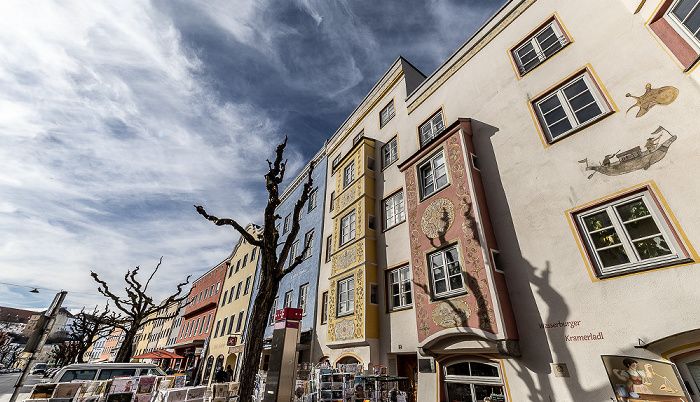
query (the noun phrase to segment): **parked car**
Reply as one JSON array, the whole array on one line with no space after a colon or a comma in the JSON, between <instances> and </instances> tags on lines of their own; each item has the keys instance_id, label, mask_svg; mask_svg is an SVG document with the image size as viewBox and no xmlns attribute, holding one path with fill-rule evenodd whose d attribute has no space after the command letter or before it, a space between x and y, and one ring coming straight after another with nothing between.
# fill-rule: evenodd
<instances>
[{"instance_id":1,"label":"parked car","mask_svg":"<svg viewBox=\"0 0 700 402\"><path fill-rule=\"evenodd\" d=\"M31 368L30 373L31 374L44 374L47 368L47 364L45 363L37 363Z\"/></svg>"},{"instance_id":2,"label":"parked car","mask_svg":"<svg viewBox=\"0 0 700 402\"><path fill-rule=\"evenodd\" d=\"M136 363L89 363L87 364L73 364L60 368L51 378L49 382L53 383L62 382L99 380L106 380L121 376L130 376L155 375L164 376L165 374L156 364Z\"/></svg>"}]
</instances>

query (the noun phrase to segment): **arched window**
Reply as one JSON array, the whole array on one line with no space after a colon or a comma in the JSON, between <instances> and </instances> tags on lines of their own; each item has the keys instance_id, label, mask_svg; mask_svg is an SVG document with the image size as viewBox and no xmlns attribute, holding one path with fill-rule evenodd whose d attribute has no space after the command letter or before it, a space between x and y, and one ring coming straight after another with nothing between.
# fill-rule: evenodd
<instances>
[{"instance_id":1,"label":"arched window","mask_svg":"<svg viewBox=\"0 0 700 402\"><path fill-rule=\"evenodd\" d=\"M505 395L504 386L498 363L471 361L463 361L444 366L444 383L449 401L481 402L487 397Z\"/></svg>"},{"instance_id":2,"label":"arched window","mask_svg":"<svg viewBox=\"0 0 700 402\"><path fill-rule=\"evenodd\" d=\"M223 369L223 366L224 358L223 354L221 354L217 357L216 362L214 372L215 373Z\"/></svg>"},{"instance_id":3,"label":"arched window","mask_svg":"<svg viewBox=\"0 0 700 402\"><path fill-rule=\"evenodd\" d=\"M210 355L207 360L203 375L203 382L208 382L213 364L214 359L213 355Z\"/></svg>"}]
</instances>

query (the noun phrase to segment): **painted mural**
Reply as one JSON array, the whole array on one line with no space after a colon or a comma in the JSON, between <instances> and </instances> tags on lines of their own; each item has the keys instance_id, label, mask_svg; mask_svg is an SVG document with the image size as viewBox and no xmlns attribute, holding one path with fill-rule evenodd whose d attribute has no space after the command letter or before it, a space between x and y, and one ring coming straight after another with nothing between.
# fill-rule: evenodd
<instances>
[{"instance_id":1,"label":"painted mural","mask_svg":"<svg viewBox=\"0 0 700 402\"><path fill-rule=\"evenodd\" d=\"M619 400L626 401L636 400L652 402L670 401L689 402L690 398L679 380L680 376L674 364L668 362L645 359L637 357L604 355L602 359L615 394Z\"/></svg>"},{"instance_id":2,"label":"painted mural","mask_svg":"<svg viewBox=\"0 0 700 402\"><path fill-rule=\"evenodd\" d=\"M472 207L472 197L468 189L468 179L458 131L444 141L444 150L451 184L440 192L441 197L427 200L424 206L420 204L415 166L405 170L406 202L411 244L411 262L415 286L414 307L416 313L418 328L418 337L421 342L431 335L447 328L458 327L469 327L497 334L488 284ZM426 258L427 254L439 246L456 242L460 250L460 258L466 286L466 294L439 300L431 300L430 282Z\"/></svg>"},{"instance_id":3,"label":"painted mural","mask_svg":"<svg viewBox=\"0 0 700 402\"><path fill-rule=\"evenodd\" d=\"M588 179L592 178L597 172L609 176L613 176L625 174L641 169L646 170L652 165L663 159L666 155L670 147L677 138L677 136L670 134L664 127L660 126L647 139L643 151L640 145L625 151L618 151L612 154L605 155L602 162L597 165L590 165L587 158L579 161L579 163L586 163L586 171L594 171L588 177ZM618 158L614 162L612 158Z\"/></svg>"},{"instance_id":4,"label":"painted mural","mask_svg":"<svg viewBox=\"0 0 700 402\"><path fill-rule=\"evenodd\" d=\"M629 108L626 113L628 113L633 107L640 107L635 117L638 118L644 115L653 107L657 105L667 105L675 101L679 93L678 89L672 86L666 86L654 89L652 89L651 84L647 83L645 93L637 97L627 92L626 97L631 97L637 100L636 103Z\"/></svg>"}]
</instances>

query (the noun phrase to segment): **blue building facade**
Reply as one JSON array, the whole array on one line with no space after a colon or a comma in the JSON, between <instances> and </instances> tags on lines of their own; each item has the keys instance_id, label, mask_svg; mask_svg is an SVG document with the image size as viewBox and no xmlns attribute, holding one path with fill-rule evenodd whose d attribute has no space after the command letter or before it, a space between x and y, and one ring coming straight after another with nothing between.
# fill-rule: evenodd
<instances>
[{"instance_id":1,"label":"blue building facade","mask_svg":"<svg viewBox=\"0 0 700 402\"><path fill-rule=\"evenodd\" d=\"M301 308L304 312L301 323L300 362L313 362L312 352L315 337L316 307L318 284L319 266L324 250L323 218L324 214L327 159L324 146L312 160L314 167L312 174L313 185L309 200L302 210L300 217L300 227L295 243L285 264L285 269L293 259L302 253L307 241L311 246L305 255L306 257L293 271L285 276L281 281L273 310L277 310L286 307ZM280 234L280 244L284 244L291 230L294 206L301 195L308 176L309 163L293 180L280 197L281 203L276 212L282 218L278 220L277 229ZM273 312L268 315L268 325L265 332L265 349L263 353L261 368L266 371L269 358L269 347L273 332ZM254 290L249 307L248 317L250 317L258 290L261 270L259 265L255 273Z\"/></svg>"}]
</instances>

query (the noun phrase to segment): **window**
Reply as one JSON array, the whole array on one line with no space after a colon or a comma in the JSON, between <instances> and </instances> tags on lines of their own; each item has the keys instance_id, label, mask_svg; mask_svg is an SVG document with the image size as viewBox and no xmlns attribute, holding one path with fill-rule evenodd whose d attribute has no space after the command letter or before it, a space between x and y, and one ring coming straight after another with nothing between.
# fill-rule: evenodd
<instances>
[{"instance_id":1,"label":"window","mask_svg":"<svg viewBox=\"0 0 700 402\"><path fill-rule=\"evenodd\" d=\"M433 293L435 297L440 297L464 291L465 291L462 273L457 247L455 246L433 253L428 256L428 261L430 269Z\"/></svg>"},{"instance_id":2,"label":"window","mask_svg":"<svg viewBox=\"0 0 700 402\"><path fill-rule=\"evenodd\" d=\"M235 298L236 300L239 299L242 285L242 281L237 284L236 294Z\"/></svg>"},{"instance_id":3,"label":"window","mask_svg":"<svg viewBox=\"0 0 700 402\"><path fill-rule=\"evenodd\" d=\"M394 101L392 100L391 102L380 111L380 128L387 124L395 115Z\"/></svg>"},{"instance_id":4,"label":"window","mask_svg":"<svg viewBox=\"0 0 700 402\"><path fill-rule=\"evenodd\" d=\"M254 261L256 254L256 252L257 248L253 248L251 252L250 262Z\"/></svg>"},{"instance_id":5,"label":"window","mask_svg":"<svg viewBox=\"0 0 700 402\"><path fill-rule=\"evenodd\" d=\"M246 254L243 259L242 268L246 266L248 257L248 255Z\"/></svg>"},{"instance_id":6,"label":"window","mask_svg":"<svg viewBox=\"0 0 700 402\"><path fill-rule=\"evenodd\" d=\"M338 282L337 288L338 292L338 299L337 316L341 316L351 314L354 309L354 277L349 277Z\"/></svg>"},{"instance_id":7,"label":"window","mask_svg":"<svg viewBox=\"0 0 700 402\"><path fill-rule=\"evenodd\" d=\"M228 291L229 290L225 291L222 298L222 302L221 304L223 307L226 303L226 300L228 295Z\"/></svg>"},{"instance_id":8,"label":"window","mask_svg":"<svg viewBox=\"0 0 700 402\"><path fill-rule=\"evenodd\" d=\"M229 317L225 317L223 320L221 331L218 335L215 332L215 337L222 336L225 334L228 318Z\"/></svg>"},{"instance_id":9,"label":"window","mask_svg":"<svg viewBox=\"0 0 700 402\"><path fill-rule=\"evenodd\" d=\"M238 272L240 268L241 262L241 260L238 260L237 263L235 272Z\"/></svg>"},{"instance_id":10,"label":"window","mask_svg":"<svg viewBox=\"0 0 700 402\"><path fill-rule=\"evenodd\" d=\"M409 266L405 266L400 268L395 269L388 272L388 277L387 284L388 288L387 292L389 300L389 308L390 310L406 308L412 305L412 295L411 274Z\"/></svg>"},{"instance_id":11,"label":"window","mask_svg":"<svg viewBox=\"0 0 700 402\"><path fill-rule=\"evenodd\" d=\"M697 63L700 50L700 1L696 0L665 0L659 8L659 13L653 17L650 27L659 38L669 49L687 72Z\"/></svg>"},{"instance_id":12,"label":"window","mask_svg":"<svg viewBox=\"0 0 700 402\"><path fill-rule=\"evenodd\" d=\"M335 194L334 191L332 191L330 196L329 211L333 211L334 209Z\"/></svg>"},{"instance_id":13,"label":"window","mask_svg":"<svg viewBox=\"0 0 700 402\"><path fill-rule=\"evenodd\" d=\"M218 282L217 281L215 292L215 294L219 294L218 293L220 289L220 284L222 283Z\"/></svg>"},{"instance_id":14,"label":"window","mask_svg":"<svg viewBox=\"0 0 700 402\"><path fill-rule=\"evenodd\" d=\"M444 156L442 151L440 151L419 167L420 184L423 198L426 198L444 187L448 185L448 180Z\"/></svg>"},{"instance_id":15,"label":"window","mask_svg":"<svg viewBox=\"0 0 700 402\"><path fill-rule=\"evenodd\" d=\"M202 318L201 323L199 329L199 334L201 334L203 333L206 319L203 315L201 318Z\"/></svg>"},{"instance_id":16,"label":"window","mask_svg":"<svg viewBox=\"0 0 700 402\"><path fill-rule=\"evenodd\" d=\"M291 290L285 293L284 302L284 308L288 308L292 307L293 291Z\"/></svg>"},{"instance_id":17,"label":"window","mask_svg":"<svg viewBox=\"0 0 700 402\"><path fill-rule=\"evenodd\" d=\"M214 336L215 338L216 336L216 335L219 331L221 323L221 320L220 320L218 321L217 322L216 327L214 333L213 332Z\"/></svg>"},{"instance_id":18,"label":"window","mask_svg":"<svg viewBox=\"0 0 700 402\"><path fill-rule=\"evenodd\" d=\"M244 312L243 310L239 312L238 320L236 326L235 333L240 333L243 321Z\"/></svg>"},{"instance_id":19,"label":"window","mask_svg":"<svg viewBox=\"0 0 700 402\"><path fill-rule=\"evenodd\" d=\"M304 315L306 315L306 308L308 296L308 287L309 287L308 283L301 286L300 285L298 300L298 308L302 309L303 316Z\"/></svg>"},{"instance_id":20,"label":"window","mask_svg":"<svg viewBox=\"0 0 700 402\"><path fill-rule=\"evenodd\" d=\"M310 192L308 202L308 207L307 212L310 212L316 207L317 203L317 189L315 189Z\"/></svg>"},{"instance_id":21,"label":"window","mask_svg":"<svg viewBox=\"0 0 700 402\"><path fill-rule=\"evenodd\" d=\"M214 292L214 290L215 286L212 284L209 290L209 296L213 296ZM205 297L206 299L206 294Z\"/></svg>"},{"instance_id":22,"label":"window","mask_svg":"<svg viewBox=\"0 0 700 402\"><path fill-rule=\"evenodd\" d=\"M505 400L504 386L497 363L469 361L467 362L460 362L445 366L444 371L445 386L449 401L455 400L473 402L481 401L488 397L498 397L498 399L494 398L494 400Z\"/></svg>"},{"instance_id":23,"label":"window","mask_svg":"<svg viewBox=\"0 0 700 402\"><path fill-rule=\"evenodd\" d=\"M204 294L204 298L205 300L208 296L208 290L210 289L205 289Z\"/></svg>"},{"instance_id":24,"label":"window","mask_svg":"<svg viewBox=\"0 0 700 402\"><path fill-rule=\"evenodd\" d=\"M313 248L313 244L314 230L312 230L306 233L304 243L305 251L302 257L305 259L309 258L312 256Z\"/></svg>"},{"instance_id":25,"label":"window","mask_svg":"<svg viewBox=\"0 0 700 402\"><path fill-rule=\"evenodd\" d=\"M343 188L346 188L351 184L355 177L354 162L355 161L351 161L344 169L343 176Z\"/></svg>"},{"instance_id":26,"label":"window","mask_svg":"<svg viewBox=\"0 0 700 402\"><path fill-rule=\"evenodd\" d=\"M381 148L382 154L382 168L385 168L393 163L398 160L398 137L394 137Z\"/></svg>"},{"instance_id":27,"label":"window","mask_svg":"<svg viewBox=\"0 0 700 402\"><path fill-rule=\"evenodd\" d=\"M200 324L201 317L198 317L197 321L196 322L193 326L193 331L192 335L195 336L197 335L197 331Z\"/></svg>"},{"instance_id":28,"label":"window","mask_svg":"<svg viewBox=\"0 0 700 402\"><path fill-rule=\"evenodd\" d=\"M355 211L352 211L341 219L341 225L340 232L341 232L340 247L347 243L351 240L355 238Z\"/></svg>"},{"instance_id":29,"label":"window","mask_svg":"<svg viewBox=\"0 0 700 402\"><path fill-rule=\"evenodd\" d=\"M543 62L558 52L570 43L563 30L557 21L554 20L547 23L526 39L515 47L511 52L518 69L520 76L523 76Z\"/></svg>"},{"instance_id":30,"label":"window","mask_svg":"<svg viewBox=\"0 0 700 402\"><path fill-rule=\"evenodd\" d=\"M233 298L234 294L235 285L233 285L230 290L229 298L228 299L228 303L232 303L231 302Z\"/></svg>"},{"instance_id":31,"label":"window","mask_svg":"<svg viewBox=\"0 0 700 402\"><path fill-rule=\"evenodd\" d=\"M687 258L664 214L658 207L651 193L645 190L587 210L575 213L574 217L580 233L584 240L589 256L599 276L615 275L677 263Z\"/></svg>"},{"instance_id":32,"label":"window","mask_svg":"<svg viewBox=\"0 0 700 402\"><path fill-rule=\"evenodd\" d=\"M272 309L270 315L269 321L269 325L273 325L274 323L275 314L276 312L279 299L280 298L276 297L273 303Z\"/></svg>"},{"instance_id":33,"label":"window","mask_svg":"<svg viewBox=\"0 0 700 402\"><path fill-rule=\"evenodd\" d=\"M291 214L288 214L285 218L284 222L283 233L285 233L289 231L290 224L291 220Z\"/></svg>"},{"instance_id":34,"label":"window","mask_svg":"<svg viewBox=\"0 0 700 402\"><path fill-rule=\"evenodd\" d=\"M443 118L443 114L442 110L440 110L419 127L419 131L421 143L421 146L424 146L431 142L435 137L445 129L445 124Z\"/></svg>"},{"instance_id":35,"label":"window","mask_svg":"<svg viewBox=\"0 0 700 402\"><path fill-rule=\"evenodd\" d=\"M389 197L383 201L384 223L384 229L388 229L404 221L405 220L403 196L403 192L399 190L399 192Z\"/></svg>"},{"instance_id":36,"label":"window","mask_svg":"<svg viewBox=\"0 0 700 402\"><path fill-rule=\"evenodd\" d=\"M341 155L339 155L333 160L332 165L332 174L334 174L336 169L340 163L341 159Z\"/></svg>"},{"instance_id":37,"label":"window","mask_svg":"<svg viewBox=\"0 0 700 402\"><path fill-rule=\"evenodd\" d=\"M323 324L327 323L328 317L328 291L326 291L322 293L321 311L321 324Z\"/></svg>"},{"instance_id":38,"label":"window","mask_svg":"<svg viewBox=\"0 0 700 402\"><path fill-rule=\"evenodd\" d=\"M328 262L331 260L332 250L332 235L329 235L326 240L326 252L325 261Z\"/></svg>"},{"instance_id":39,"label":"window","mask_svg":"<svg viewBox=\"0 0 700 402\"><path fill-rule=\"evenodd\" d=\"M296 258L298 251L298 241L295 241L292 245L289 252L289 261L288 266L291 266L293 263L295 258Z\"/></svg>"},{"instance_id":40,"label":"window","mask_svg":"<svg viewBox=\"0 0 700 402\"><path fill-rule=\"evenodd\" d=\"M361 140L364 136L364 130L363 128L353 139L353 145L355 145L361 141Z\"/></svg>"},{"instance_id":41,"label":"window","mask_svg":"<svg viewBox=\"0 0 700 402\"><path fill-rule=\"evenodd\" d=\"M229 319L229 324L227 332L227 333L229 336L232 332L233 327L235 319L235 313L231 315Z\"/></svg>"},{"instance_id":42,"label":"window","mask_svg":"<svg viewBox=\"0 0 700 402\"><path fill-rule=\"evenodd\" d=\"M541 127L546 137L548 143L554 142L572 133L582 127L606 115L611 110L602 94L588 72L584 72L575 76L557 88L532 101L533 106L535 110Z\"/></svg>"},{"instance_id":43,"label":"window","mask_svg":"<svg viewBox=\"0 0 700 402\"><path fill-rule=\"evenodd\" d=\"M248 294L250 286L250 284L252 276L248 276L246 279L244 291L244 293L242 294L246 295Z\"/></svg>"}]
</instances>

